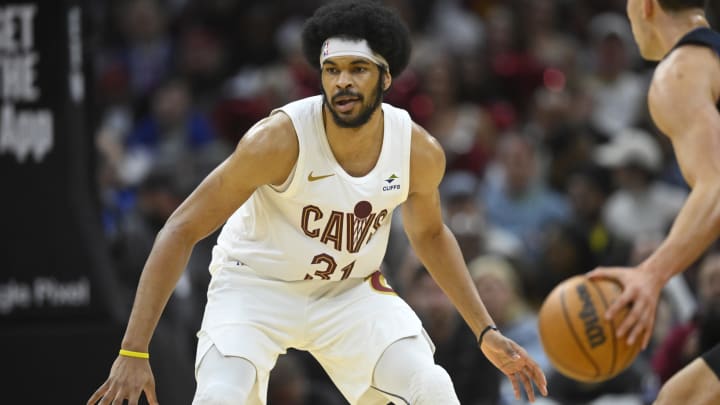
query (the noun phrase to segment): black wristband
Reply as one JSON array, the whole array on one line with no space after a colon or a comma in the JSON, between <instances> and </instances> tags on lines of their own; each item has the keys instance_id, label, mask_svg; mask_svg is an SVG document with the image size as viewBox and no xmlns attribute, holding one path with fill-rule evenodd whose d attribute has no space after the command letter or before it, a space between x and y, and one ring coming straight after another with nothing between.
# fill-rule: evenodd
<instances>
[{"instance_id":1,"label":"black wristband","mask_svg":"<svg viewBox=\"0 0 720 405\"><path fill-rule=\"evenodd\" d=\"M483 339L485 334L489 331L492 330L494 331L498 331L498 328L496 326L492 325L487 325L482 331L479 336L478 339L478 346L479 348L482 344Z\"/></svg>"}]
</instances>

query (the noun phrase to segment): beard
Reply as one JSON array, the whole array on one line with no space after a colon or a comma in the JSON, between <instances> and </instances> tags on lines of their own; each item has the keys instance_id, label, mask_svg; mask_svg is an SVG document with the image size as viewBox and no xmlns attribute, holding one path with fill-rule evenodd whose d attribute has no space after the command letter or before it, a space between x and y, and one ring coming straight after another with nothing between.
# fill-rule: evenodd
<instances>
[{"instance_id":1,"label":"beard","mask_svg":"<svg viewBox=\"0 0 720 405\"><path fill-rule=\"evenodd\" d=\"M380 105L383 99L383 81L382 76L378 78L378 82L369 104L365 104L365 98L362 94L346 89L341 90L332 97L332 102L329 101L327 95L321 85L321 90L323 98L323 103L330 112L336 125L342 128L357 128L367 123L373 114ZM344 117L334 109L333 104L336 99L344 96L357 97L360 103L360 112L354 117Z\"/></svg>"}]
</instances>

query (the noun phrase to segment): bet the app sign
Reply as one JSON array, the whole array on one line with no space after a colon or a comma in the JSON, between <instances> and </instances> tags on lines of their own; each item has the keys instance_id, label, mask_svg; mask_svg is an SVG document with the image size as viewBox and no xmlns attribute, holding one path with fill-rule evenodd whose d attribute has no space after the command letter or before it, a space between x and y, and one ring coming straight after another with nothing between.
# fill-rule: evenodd
<instances>
[{"instance_id":1,"label":"bet the app sign","mask_svg":"<svg viewBox=\"0 0 720 405\"><path fill-rule=\"evenodd\" d=\"M44 83L45 77L39 75L41 56L44 61L49 55L41 55L42 38L37 38L36 34L39 20L39 5L32 3L3 5L0 9L0 98L2 102L0 109L0 153L13 155L21 163L29 159L37 163L42 162L52 148L54 135L54 116L52 107L43 93L51 91L52 83ZM80 17L77 9L75 18Z\"/></svg>"},{"instance_id":2,"label":"bet the app sign","mask_svg":"<svg viewBox=\"0 0 720 405\"><path fill-rule=\"evenodd\" d=\"M0 227L3 235L0 246L0 321L38 319L78 318L97 316L103 305L97 305L96 269L102 266L101 247L102 235L99 230L93 173L93 138L85 122L87 102L86 78L87 56L82 1L57 0L11 1L0 0Z\"/></svg>"}]
</instances>

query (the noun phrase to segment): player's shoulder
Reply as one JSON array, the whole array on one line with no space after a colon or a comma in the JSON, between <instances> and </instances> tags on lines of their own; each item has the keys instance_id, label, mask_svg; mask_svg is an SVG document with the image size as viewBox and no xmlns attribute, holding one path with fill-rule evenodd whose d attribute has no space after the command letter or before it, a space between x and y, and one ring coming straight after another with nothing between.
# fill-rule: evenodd
<instances>
[{"instance_id":1,"label":"player's shoulder","mask_svg":"<svg viewBox=\"0 0 720 405\"><path fill-rule=\"evenodd\" d=\"M263 119L257 122L254 126L250 128L242 138L238 147L246 149L254 152L277 153L285 153L296 154L298 149L298 142L296 132L292 121L288 115L281 111L278 111Z\"/></svg>"},{"instance_id":2,"label":"player's shoulder","mask_svg":"<svg viewBox=\"0 0 720 405\"><path fill-rule=\"evenodd\" d=\"M288 176L297 160L299 149L299 145L292 122L288 116L282 113L276 112L258 122L246 132L240 140L234 152L229 159L228 166L232 168L241 168L248 171L243 175L247 178L253 178L257 184L281 184Z\"/></svg>"},{"instance_id":3,"label":"player's shoulder","mask_svg":"<svg viewBox=\"0 0 720 405\"><path fill-rule=\"evenodd\" d=\"M684 133L689 122L694 122L698 112L710 108L714 110L720 94L720 60L711 48L698 46L682 46L670 53L656 68L648 94L648 103L651 115L657 126L666 134L671 135Z\"/></svg>"},{"instance_id":4,"label":"player's shoulder","mask_svg":"<svg viewBox=\"0 0 720 405\"><path fill-rule=\"evenodd\" d=\"M411 164L412 178L416 179L420 178L439 182L445 170L445 154L441 145L427 130L413 121L411 133Z\"/></svg>"},{"instance_id":5,"label":"player's shoulder","mask_svg":"<svg viewBox=\"0 0 720 405\"><path fill-rule=\"evenodd\" d=\"M412 121L411 138L411 156L424 160L426 159L431 160L444 159L444 152L442 147L435 137L434 137L424 128L420 125Z\"/></svg>"},{"instance_id":6,"label":"player's shoulder","mask_svg":"<svg viewBox=\"0 0 720 405\"><path fill-rule=\"evenodd\" d=\"M705 46L685 45L674 50L663 60L658 65L653 80L653 85L672 88L676 90L681 90L684 88L703 87L715 85L720 85L720 58L714 49Z\"/></svg>"},{"instance_id":7,"label":"player's shoulder","mask_svg":"<svg viewBox=\"0 0 720 405\"><path fill-rule=\"evenodd\" d=\"M278 111L260 120L252 127L248 131L248 135L253 135L260 134L266 136L287 137L291 135L295 136L295 130L292 121L288 115L282 111Z\"/></svg>"}]
</instances>

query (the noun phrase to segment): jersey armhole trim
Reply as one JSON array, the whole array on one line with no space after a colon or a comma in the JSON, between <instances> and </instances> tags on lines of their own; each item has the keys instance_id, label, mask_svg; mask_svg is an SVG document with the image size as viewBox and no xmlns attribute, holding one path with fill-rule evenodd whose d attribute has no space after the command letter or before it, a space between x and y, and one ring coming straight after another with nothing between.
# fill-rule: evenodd
<instances>
[{"instance_id":1,"label":"jersey armhole trim","mask_svg":"<svg viewBox=\"0 0 720 405\"><path fill-rule=\"evenodd\" d=\"M281 195L290 196L297 192L299 182L297 179L298 173L301 173L305 163L304 154L303 152L304 146L303 138L299 136L297 129L299 126L292 114L291 114L283 108L279 108L271 111L270 115L273 115L277 113L282 113L289 117L292 123L294 132L298 143L298 155L295 164L287 178L281 185L277 185L268 184L267 187L273 192Z\"/></svg>"}]
</instances>

